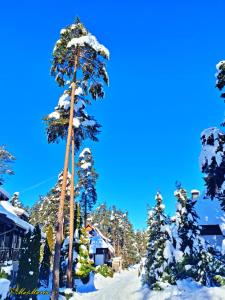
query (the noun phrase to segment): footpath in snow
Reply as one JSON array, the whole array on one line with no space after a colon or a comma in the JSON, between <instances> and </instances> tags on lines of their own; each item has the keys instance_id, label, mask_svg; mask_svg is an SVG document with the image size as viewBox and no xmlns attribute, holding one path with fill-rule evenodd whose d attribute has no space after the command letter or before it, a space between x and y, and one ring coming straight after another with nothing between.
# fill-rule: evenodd
<instances>
[{"instance_id":1,"label":"footpath in snow","mask_svg":"<svg viewBox=\"0 0 225 300\"><path fill-rule=\"evenodd\" d=\"M71 300L190 300L225 300L225 287L220 287L209 288L203 287L189 280L179 281L177 286L171 286L167 287L164 291L151 291L147 288L143 288L140 281L138 274L137 268L133 268L128 271L124 271L119 274L115 274L113 278L105 278L100 275L95 275L94 286L89 286L89 292L81 293L75 293Z\"/></svg>"}]
</instances>

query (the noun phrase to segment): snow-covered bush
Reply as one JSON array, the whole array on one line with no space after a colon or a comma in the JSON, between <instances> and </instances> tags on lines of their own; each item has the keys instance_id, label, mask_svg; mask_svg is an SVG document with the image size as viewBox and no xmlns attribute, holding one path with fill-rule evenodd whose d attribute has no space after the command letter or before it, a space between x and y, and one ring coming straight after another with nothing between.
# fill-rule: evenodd
<instances>
[{"instance_id":1,"label":"snow-covered bush","mask_svg":"<svg viewBox=\"0 0 225 300\"><path fill-rule=\"evenodd\" d=\"M96 268L96 272L100 274L105 277L113 277L114 271L113 273L113 269L105 264L103 265L97 266Z\"/></svg>"},{"instance_id":2,"label":"snow-covered bush","mask_svg":"<svg viewBox=\"0 0 225 300\"><path fill-rule=\"evenodd\" d=\"M9 276L8 275L5 271L0 269L0 280L1 278L8 279Z\"/></svg>"},{"instance_id":3,"label":"snow-covered bush","mask_svg":"<svg viewBox=\"0 0 225 300\"><path fill-rule=\"evenodd\" d=\"M89 254L89 245L90 243L88 235L85 228L82 228L79 242L79 250L77 258L77 262L75 270L75 275L79 278L85 283L86 282L88 282L90 272L95 270L95 268L93 266L94 262L90 259Z\"/></svg>"}]
</instances>

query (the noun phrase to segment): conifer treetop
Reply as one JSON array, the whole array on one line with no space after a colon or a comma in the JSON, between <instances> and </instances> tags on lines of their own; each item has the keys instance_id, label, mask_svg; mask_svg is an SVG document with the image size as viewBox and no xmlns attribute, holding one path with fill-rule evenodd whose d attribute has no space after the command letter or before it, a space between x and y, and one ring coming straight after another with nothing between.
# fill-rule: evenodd
<instances>
[{"instance_id":1,"label":"conifer treetop","mask_svg":"<svg viewBox=\"0 0 225 300\"><path fill-rule=\"evenodd\" d=\"M68 26L60 31L60 39L57 41L53 50L53 59L51 73L53 75L60 86L70 85L74 80L74 67L75 55L79 56L78 67L81 71L82 75L82 80L81 80L75 84L80 83L83 88L91 93L94 100L98 97L102 98L104 95L102 84L99 80L101 80L107 84L109 83L108 76L105 67L105 60L110 58L108 49L99 43L94 35L91 34L77 18L74 24Z\"/></svg>"}]
</instances>

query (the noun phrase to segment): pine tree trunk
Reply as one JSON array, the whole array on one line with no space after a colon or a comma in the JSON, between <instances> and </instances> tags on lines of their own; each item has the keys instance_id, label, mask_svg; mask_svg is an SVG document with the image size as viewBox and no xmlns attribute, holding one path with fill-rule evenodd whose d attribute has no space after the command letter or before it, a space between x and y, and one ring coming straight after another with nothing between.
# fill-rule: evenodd
<instances>
[{"instance_id":1,"label":"pine tree trunk","mask_svg":"<svg viewBox=\"0 0 225 300\"><path fill-rule=\"evenodd\" d=\"M85 194L85 199L84 212L84 226L86 229L87 223L87 203L86 196Z\"/></svg>"},{"instance_id":2,"label":"pine tree trunk","mask_svg":"<svg viewBox=\"0 0 225 300\"><path fill-rule=\"evenodd\" d=\"M70 218L69 233L70 231L69 240L69 245L68 260L67 279L67 286L68 288L72 288L73 286L72 268L73 260L73 251L74 231L74 186L75 166L75 150L74 135L74 131L72 134L72 141L71 145L72 149L71 158L72 164L71 177L71 181L70 200Z\"/></svg>"},{"instance_id":3,"label":"pine tree trunk","mask_svg":"<svg viewBox=\"0 0 225 300\"><path fill-rule=\"evenodd\" d=\"M51 300L58 300L59 294L59 277L60 261L61 243L62 245L64 210L64 203L66 192L67 181L68 175L68 168L70 149L71 140L73 127L74 103L75 92L76 88L76 73L79 53L75 54L74 71L74 76L73 81L71 85L72 87L70 107L70 114L67 140L65 156L62 187L59 208L58 213L58 217L56 233L56 238L54 258L53 271L53 282Z\"/></svg>"}]
</instances>

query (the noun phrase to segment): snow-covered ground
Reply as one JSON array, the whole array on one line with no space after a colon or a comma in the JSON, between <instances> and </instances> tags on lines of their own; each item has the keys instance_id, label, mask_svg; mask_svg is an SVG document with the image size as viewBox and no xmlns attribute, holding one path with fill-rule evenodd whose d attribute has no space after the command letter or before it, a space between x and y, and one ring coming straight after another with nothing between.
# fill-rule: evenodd
<instances>
[{"instance_id":1,"label":"snow-covered ground","mask_svg":"<svg viewBox=\"0 0 225 300\"><path fill-rule=\"evenodd\" d=\"M94 277L94 282L92 279L89 284L85 286L79 285L78 290L70 300L196 300L225 300L225 287L206 288L190 280L178 281L177 286L168 286L162 291L150 291L147 287L143 288L141 284L140 279L137 274L138 274L137 266L128 271L124 271L120 273L115 274L113 278L105 278L98 274ZM0 295L2 295L4 299L9 288L9 281L5 279L0 279ZM45 300L49 299L49 295L39 295L38 300ZM60 300L64 300L64 297L60 297Z\"/></svg>"},{"instance_id":2,"label":"snow-covered ground","mask_svg":"<svg viewBox=\"0 0 225 300\"><path fill-rule=\"evenodd\" d=\"M179 281L177 286L171 286L167 287L164 291L150 291L147 287L143 288L141 284L140 279L137 274L138 273L137 268L133 268L128 271L124 271L119 274L115 274L113 278L105 278L100 275L99 274L95 276L94 285L88 287L89 292L81 293L75 293L71 300L181 300L195 300L193 299L202 300L225 300L225 287L220 287L209 288L203 287L195 283L190 280Z\"/></svg>"}]
</instances>

